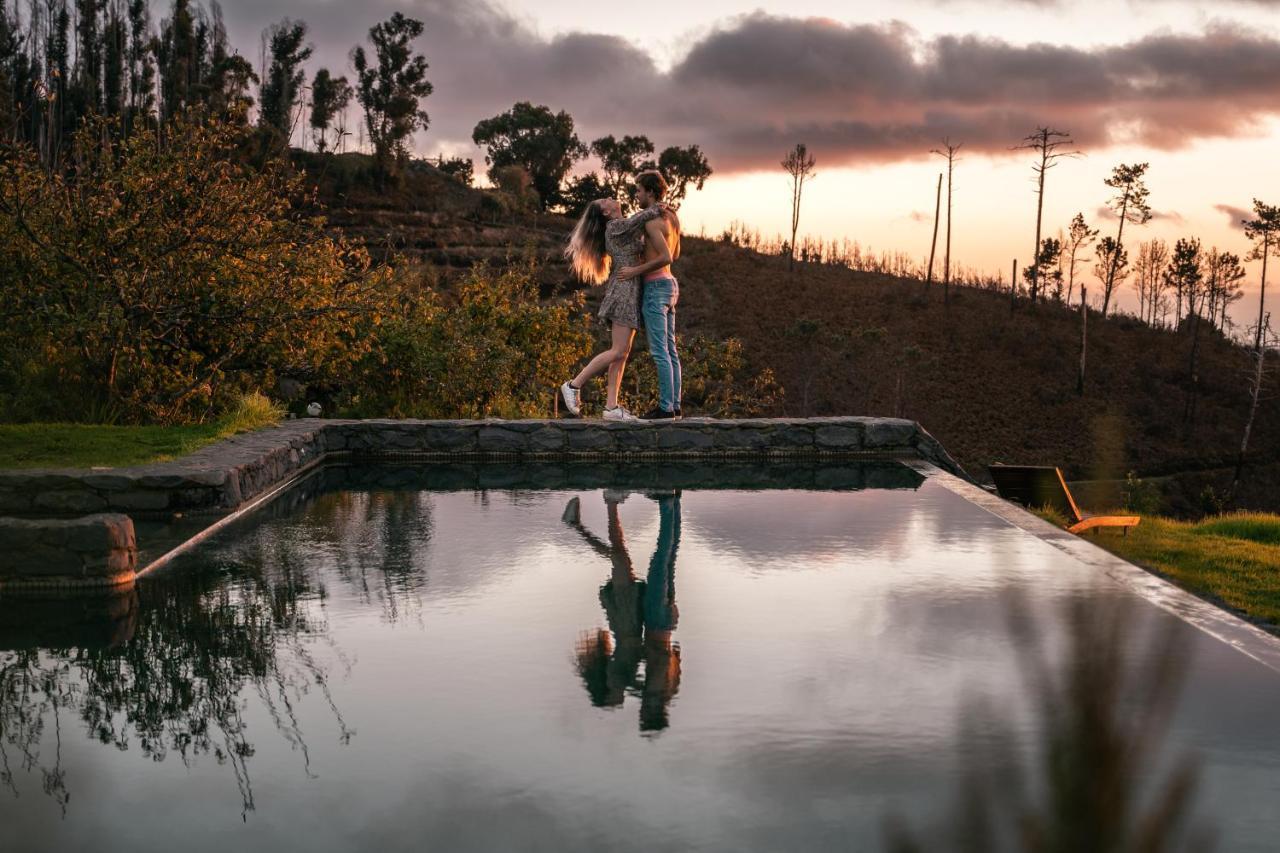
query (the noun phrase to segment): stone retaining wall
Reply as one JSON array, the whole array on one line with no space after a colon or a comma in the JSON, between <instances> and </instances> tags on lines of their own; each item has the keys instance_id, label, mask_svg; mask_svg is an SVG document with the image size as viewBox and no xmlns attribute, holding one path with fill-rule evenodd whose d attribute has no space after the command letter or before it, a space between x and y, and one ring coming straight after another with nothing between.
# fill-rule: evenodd
<instances>
[{"instance_id":1,"label":"stone retaining wall","mask_svg":"<svg viewBox=\"0 0 1280 853\"><path fill-rule=\"evenodd\" d=\"M7 590L17 586L43 587L88 586L110 587L134 582L137 566L138 552L133 522L129 517L118 514L97 514L75 519L36 520L0 518L0 584Z\"/></svg>"},{"instance_id":2,"label":"stone retaining wall","mask_svg":"<svg viewBox=\"0 0 1280 853\"><path fill-rule=\"evenodd\" d=\"M134 513L232 509L328 456L374 457L416 453L432 458L645 458L654 457L723 458L785 455L808 456L835 455L921 458L962 477L968 478L936 440L911 420L845 417L841 418L725 420L689 419L677 422L614 423L582 420L456 421L370 420L359 421L304 419L228 439L175 461L120 469L84 470L38 469L0 471L0 515L55 517L110 511Z\"/></svg>"}]
</instances>

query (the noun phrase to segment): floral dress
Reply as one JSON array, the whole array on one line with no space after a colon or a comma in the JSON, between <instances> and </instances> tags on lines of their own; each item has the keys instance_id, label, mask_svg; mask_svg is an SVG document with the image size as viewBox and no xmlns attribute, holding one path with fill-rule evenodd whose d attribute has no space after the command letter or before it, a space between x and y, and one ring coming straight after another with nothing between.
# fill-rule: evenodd
<instances>
[{"instance_id":1,"label":"floral dress","mask_svg":"<svg viewBox=\"0 0 1280 853\"><path fill-rule=\"evenodd\" d=\"M617 279L617 272L623 268L641 263L644 249L643 229L645 224L661 215L661 207L654 206L639 212L628 218L612 220L606 225L605 248L611 259L611 274L605 285L605 293L598 310L598 319L607 324L619 324L635 329L641 328L640 309L642 283L639 278Z\"/></svg>"}]
</instances>

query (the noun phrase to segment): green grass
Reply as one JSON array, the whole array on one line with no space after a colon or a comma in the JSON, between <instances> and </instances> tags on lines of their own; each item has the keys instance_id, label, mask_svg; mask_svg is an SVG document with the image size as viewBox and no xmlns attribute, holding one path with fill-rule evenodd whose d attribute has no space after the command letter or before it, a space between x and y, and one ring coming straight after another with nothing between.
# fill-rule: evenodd
<instances>
[{"instance_id":1,"label":"green grass","mask_svg":"<svg viewBox=\"0 0 1280 853\"><path fill-rule=\"evenodd\" d=\"M1215 516L1200 522L1182 522L1155 516L1143 516L1141 524L1126 536L1106 529L1096 536L1088 535L1089 540L1124 558L1153 570L1197 595L1219 602L1275 629L1280 625L1280 516L1256 513Z\"/></svg>"},{"instance_id":2,"label":"green grass","mask_svg":"<svg viewBox=\"0 0 1280 853\"><path fill-rule=\"evenodd\" d=\"M177 458L226 437L278 423L283 414L281 409L259 394L251 394L241 399L234 409L218 420L207 424L183 426L118 426L67 424L40 424L0 425L0 468L66 467L79 468L128 466Z\"/></svg>"}]
</instances>

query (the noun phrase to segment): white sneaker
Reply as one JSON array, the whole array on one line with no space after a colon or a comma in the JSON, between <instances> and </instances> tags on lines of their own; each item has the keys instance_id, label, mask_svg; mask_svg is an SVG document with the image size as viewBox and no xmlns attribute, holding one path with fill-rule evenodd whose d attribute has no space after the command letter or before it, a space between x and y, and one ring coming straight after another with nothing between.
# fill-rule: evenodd
<instances>
[{"instance_id":1,"label":"white sneaker","mask_svg":"<svg viewBox=\"0 0 1280 853\"><path fill-rule=\"evenodd\" d=\"M611 421L638 421L639 419L628 411L623 406L619 406L611 409L606 408L603 413L603 419Z\"/></svg>"},{"instance_id":2,"label":"white sneaker","mask_svg":"<svg viewBox=\"0 0 1280 853\"><path fill-rule=\"evenodd\" d=\"M560 393L566 408L573 416L579 417L581 413L581 390L573 387L568 380L560 388Z\"/></svg>"}]
</instances>

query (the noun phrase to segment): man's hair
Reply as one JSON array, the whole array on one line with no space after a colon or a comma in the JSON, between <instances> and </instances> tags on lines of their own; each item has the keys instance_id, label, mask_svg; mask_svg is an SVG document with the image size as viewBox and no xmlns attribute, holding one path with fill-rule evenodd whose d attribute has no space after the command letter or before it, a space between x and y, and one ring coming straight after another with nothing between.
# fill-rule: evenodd
<instances>
[{"instance_id":1,"label":"man's hair","mask_svg":"<svg viewBox=\"0 0 1280 853\"><path fill-rule=\"evenodd\" d=\"M647 170L638 174L635 179L636 184L660 201L664 198L669 188L667 182L658 170Z\"/></svg>"}]
</instances>

